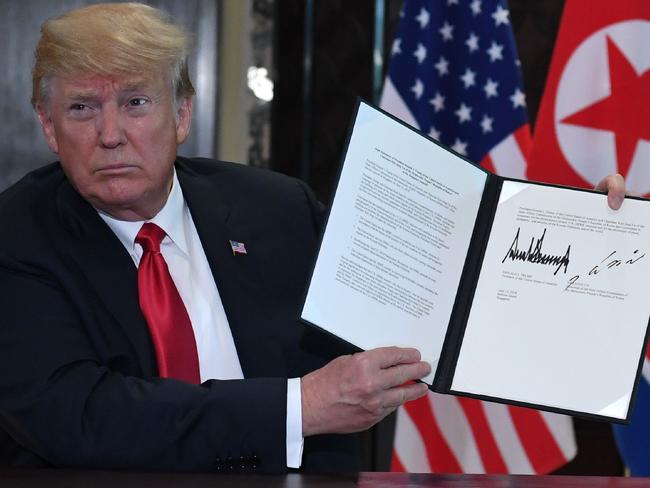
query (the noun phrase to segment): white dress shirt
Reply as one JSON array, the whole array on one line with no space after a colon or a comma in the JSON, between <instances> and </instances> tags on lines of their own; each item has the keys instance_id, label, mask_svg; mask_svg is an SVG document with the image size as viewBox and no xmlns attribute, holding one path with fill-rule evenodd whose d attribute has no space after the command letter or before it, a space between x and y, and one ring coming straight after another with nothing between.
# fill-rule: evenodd
<instances>
[{"instance_id":1,"label":"white dress shirt","mask_svg":"<svg viewBox=\"0 0 650 488\"><path fill-rule=\"evenodd\" d=\"M229 325L217 287L191 215L175 172L172 189L165 205L154 218L148 221L156 224L167 234L161 243L161 252L167 263L170 273L190 317L196 342L199 363L201 382L213 379L243 379L243 374ZM287 467L298 468L301 463L303 446L300 378L288 379L287 398ZM137 268L142 255L142 248L134 239L145 221L134 222L118 220L109 215L99 211L100 216L116 235L129 253Z\"/></svg>"}]
</instances>

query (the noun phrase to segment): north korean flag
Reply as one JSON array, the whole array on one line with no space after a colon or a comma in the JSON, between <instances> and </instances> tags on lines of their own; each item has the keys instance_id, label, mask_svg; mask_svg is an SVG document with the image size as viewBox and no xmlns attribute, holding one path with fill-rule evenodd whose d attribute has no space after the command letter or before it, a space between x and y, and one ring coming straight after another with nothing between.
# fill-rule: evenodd
<instances>
[{"instance_id":1,"label":"north korean flag","mask_svg":"<svg viewBox=\"0 0 650 488\"><path fill-rule=\"evenodd\" d=\"M527 171L528 179L591 188L607 174L618 172L626 178L629 190L641 195L650 195L650 0L626 0L615 2L608 0L567 0L534 135L532 153ZM614 426L614 431L621 455L633 475L650 475L650 350L647 354L630 426Z\"/></svg>"},{"instance_id":2,"label":"north korean flag","mask_svg":"<svg viewBox=\"0 0 650 488\"><path fill-rule=\"evenodd\" d=\"M646 0L629 0L614 2L610 0L567 0L535 131L533 149L527 173L529 179L591 188L607 174L618 172L626 178L628 189L641 195L650 193L650 70L650 2Z\"/></svg>"}]
</instances>

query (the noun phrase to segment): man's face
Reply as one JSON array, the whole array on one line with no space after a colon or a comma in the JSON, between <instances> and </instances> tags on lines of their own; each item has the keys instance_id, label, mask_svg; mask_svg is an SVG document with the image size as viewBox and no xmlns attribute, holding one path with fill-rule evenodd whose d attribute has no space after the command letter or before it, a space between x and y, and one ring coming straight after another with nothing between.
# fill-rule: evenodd
<instances>
[{"instance_id":1,"label":"man's face","mask_svg":"<svg viewBox=\"0 0 650 488\"><path fill-rule=\"evenodd\" d=\"M122 220L145 220L154 216L166 202L171 185L177 146L185 140L189 132L192 104L190 98L181 102L177 110L173 105L170 83L162 75L153 79L95 77L73 79L56 77L52 80L48 105L37 110L49 148L58 154L65 174L80 194L96 208Z\"/></svg>"}]
</instances>

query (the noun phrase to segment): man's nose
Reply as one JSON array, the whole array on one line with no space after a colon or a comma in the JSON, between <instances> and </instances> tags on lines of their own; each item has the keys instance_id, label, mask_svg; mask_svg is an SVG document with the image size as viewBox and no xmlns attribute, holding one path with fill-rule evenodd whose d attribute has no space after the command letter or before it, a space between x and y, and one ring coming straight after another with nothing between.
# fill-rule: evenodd
<instances>
[{"instance_id":1,"label":"man's nose","mask_svg":"<svg viewBox=\"0 0 650 488\"><path fill-rule=\"evenodd\" d=\"M101 116L98 119L98 123L99 141L102 146L108 148L114 148L126 143L126 138L119 108L108 104L102 108Z\"/></svg>"}]
</instances>

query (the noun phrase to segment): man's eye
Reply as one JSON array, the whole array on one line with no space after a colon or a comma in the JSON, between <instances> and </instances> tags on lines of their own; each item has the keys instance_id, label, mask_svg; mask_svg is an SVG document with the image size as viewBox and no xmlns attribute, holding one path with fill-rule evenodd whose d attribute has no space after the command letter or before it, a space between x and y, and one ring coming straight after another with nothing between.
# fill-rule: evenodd
<instances>
[{"instance_id":1,"label":"man's eye","mask_svg":"<svg viewBox=\"0 0 650 488\"><path fill-rule=\"evenodd\" d=\"M75 103L70 106L70 110L75 111L82 111L88 109L88 106L84 104L79 103Z\"/></svg>"},{"instance_id":2,"label":"man's eye","mask_svg":"<svg viewBox=\"0 0 650 488\"><path fill-rule=\"evenodd\" d=\"M129 105L133 107L138 107L146 105L148 101L146 98L142 97L136 97L129 100Z\"/></svg>"}]
</instances>

